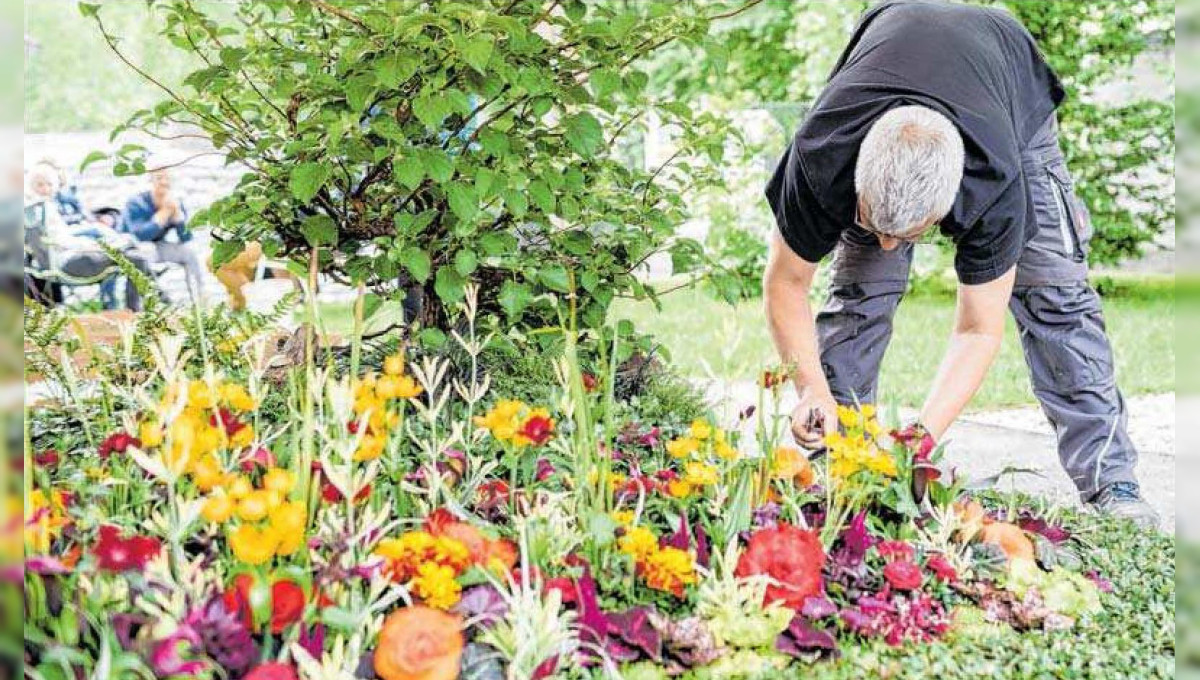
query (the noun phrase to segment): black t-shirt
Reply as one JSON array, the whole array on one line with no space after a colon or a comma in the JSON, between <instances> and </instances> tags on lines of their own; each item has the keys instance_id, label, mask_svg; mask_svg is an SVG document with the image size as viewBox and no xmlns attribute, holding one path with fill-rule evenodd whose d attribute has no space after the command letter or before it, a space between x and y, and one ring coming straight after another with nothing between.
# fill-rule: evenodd
<instances>
[{"instance_id":1,"label":"black t-shirt","mask_svg":"<svg viewBox=\"0 0 1200 680\"><path fill-rule=\"evenodd\" d=\"M806 116L767 187L766 194L785 242L803 259L815 263L834 249L843 230L853 225L856 201L854 170L860 145L874 120L893 107L915 104L932 108L947 116L960 129L966 155L963 182L951 211L940 223L942 231L956 243L955 268L962 283L977 284L994 280L1011 268L1036 227L1021 163L1021 151L1065 97L1061 83L1042 58L1031 35L1011 15L999 9L932 2L887 2L864 13L824 90Z\"/></svg>"}]
</instances>

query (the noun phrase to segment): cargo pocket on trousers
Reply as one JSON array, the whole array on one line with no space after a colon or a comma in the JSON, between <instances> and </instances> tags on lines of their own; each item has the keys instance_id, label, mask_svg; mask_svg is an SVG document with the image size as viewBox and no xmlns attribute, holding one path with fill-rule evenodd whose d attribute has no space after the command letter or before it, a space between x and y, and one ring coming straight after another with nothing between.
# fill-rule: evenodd
<instances>
[{"instance_id":1,"label":"cargo pocket on trousers","mask_svg":"<svg viewBox=\"0 0 1200 680\"><path fill-rule=\"evenodd\" d=\"M1075 262L1083 262L1086 257L1086 246L1091 236L1090 216L1082 202L1075 195L1072 181L1064 159L1056 159L1046 166L1046 173L1052 192L1060 238L1062 242L1063 253Z\"/></svg>"},{"instance_id":2,"label":"cargo pocket on trousers","mask_svg":"<svg viewBox=\"0 0 1200 680\"><path fill-rule=\"evenodd\" d=\"M1046 286L1034 288L1013 298L1020 308L1014 310L1029 357L1032 380L1035 388L1066 395L1098 384L1112 375L1113 358L1105 336L1099 297L1087 286Z\"/></svg>"}]
</instances>

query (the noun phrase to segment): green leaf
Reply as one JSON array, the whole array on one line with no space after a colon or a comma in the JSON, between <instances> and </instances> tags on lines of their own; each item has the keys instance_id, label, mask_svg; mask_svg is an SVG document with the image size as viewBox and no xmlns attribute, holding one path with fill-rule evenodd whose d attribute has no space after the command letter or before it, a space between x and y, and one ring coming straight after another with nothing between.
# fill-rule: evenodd
<instances>
[{"instance_id":1,"label":"green leaf","mask_svg":"<svg viewBox=\"0 0 1200 680\"><path fill-rule=\"evenodd\" d=\"M565 293L570 292L570 284L567 270L560 264L553 264L542 269L538 274L539 281L548 288L555 291Z\"/></svg>"},{"instance_id":2,"label":"green leaf","mask_svg":"<svg viewBox=\"0 0 1200 680\"><path fill-rule=\"evenodd\" d=\"M501 286L498 301L510 319L516 319L527 308L533 298L529 287L525 284L506 279Z\"/></svg>"},{"instance_id":3,"label":"green leaf","mask_svg":"<svg viewBox=\"0 0 1200 680\"><path fill-rule=\"evenodd\" d=\"M301 202L306 203L314 198L329 176L329 169L323 164L311 162L298 164L289 177L289 187L294 198Z\"/></svg>"},{"instance_id":4,"label":"green leaf","mask_svg":"<svg viewBox=\"0 0 1200 680\"><path fill-rule=\"evenodd\" d=\"M244 242L240 240L230 239L231 240L219 241L214 240L212 246L212 263L214 268L218 268L222 265L229 262L241 252L245 247Z\"/></svg>"},{"instance_id":5,"label":"green leaf","mask_svg":"<svg viewBox=\"0 0 1200 680\"><path fill-rule=\"evenodd\" d=\"M363 317L364 323L372 318L372 316L382 308L384 300L381 296L374 293L368 293L364 296L363 305Z\"/></svg>"},{"instance_id":6,"label":"green leaf","mask_svg":"<svg viewBox=\"0 0 1200 680\"><path fill-rule=\"evenodd\" d=\"M455 254L454 265L456 271L464 277L470 276L477 269L478 259L474 252L470 250L460 250Z\"/></svg>"},{"instance_id":7,"label":"green leaf","mask_svg":"<svg viewBox=\"0 0 1200 680\"><path fill-rule=\"evenodd\" d=\"M318 214L306 218L302 223L300 229L310 246L316 247L321 246L336 246L338 239L338 230L333 218L324 214Z\"/></svg>"},{"instance_id":8,"label":"green leaf","mask_svg":"<svg viewBox=\"0 0 1200 680\"><path fill-rule=\"evenodd\" d=\"M613 92L620 90L621 86L621 80L619 75L609 69L599 69L590 74L589 81L592 87L594 93L597 98L602 98Z\"/></svg>"},{"instance_id":9,"label":"green leaf","mask_svg":"<svg viewBox=\"0 0 1200 680\"><path fill-rule=\"evenodd\" d=\"M101 151L92 151L84 158L79 167L80 173L90 165L108 158L108 153Z\"/></svg>"},{"instance_id":10,"label":"green leaf","mask_svg":"<svg viewBox=\"0 0 1200 680\"><path fill-rule=\"evenodd\" d=\"M377 82L382 86L394 87L407 80L416 72L419 62L411 56L397 53L391 53L377 61L375 73Z\"/></svg>"},{"instance_id":11,"label":"green leaf","mask_svg":"<svg viewBox=\"0 0 1200 680\"><path fill-rule=\"evenodd\" d=\"M475 218L478 212L478 201L473 186L455 182L447 190L447 199L452 212L463 221L469 221Z\"/></svg>"},{"instance_id":12,"label":"green leaf","mask_svg":"<svg viewBox=\"0 0 1200 680\"><path fill-rule=\"evenodd\" d=\"M454 304L463 300L465 296L465 289L466 279L452 267L444 266L437 270L434 283L434 291L445 304Z\"/></svg>"},{"instance_id":13,"label":"green leaf","mask_svg":"<svg viewBox=\"0 0 1200 680\"><path fill-rule=\"evenodd\" d=\"M101 6L97 3L78 2L78 8L82 16L89 18L97 17Z\"/></svg>"},{"instance_id":14,"label":"green leaf","mask_svg":"<svg viewBox=\"0 0 1200 680\"><path fill-rule=\"evenodd\" d=\"M401 257L401 262L417 282L424 282L429 278L432 266L431 259L428 253L419 248L414 246L406 248Z\"/></svg>"},{"instance_id":15,"label":"green leaf","mask_svg":"<svg viewBox=\"0 0 1200 680\"><path fill-rule=\"evenodd\" d=\"M492 54L494 37L485 35L478 35L467 40L462 49L462 53L464 60L476 70L480 72L484 72Z\"/></svg>"},{"instance_id":16,"label":"green leaf","mask_svg":"<svg viewBox=\"0 0 1200 680\"><path fill-rule=\"evenodd\" d=\"M416 159L424 168L426 174L436 182L447 182L453 176L454 168L452 161L441 149L419 149L416 153Z\"/></svg>"},{"instance_id":17,"label":"green leaf","mask_svg":"<svg viewBox=\"0 0 1200 680\"><path fill-rule=\"evenodd\" d=\"M346 84L345 89L348 104L352 110L358 112L364 110L370 102L374 95L376 86L375 78L369 75L363 74L353 78Z\"/></svg>"},{"instance_id":18,"label":"green leaf","mask_svg":"<svg viewBox=\"0 0 1200 680\"><path fill-rule=\"evenodd\" d=\"M450 112L451 107L449 102L443 95L435 93L426 93L419 96L413 101L412 108L414 114L430 131L436 131L441 128L442 122Z\"/></svg>"},{"instance_id":19,"label":"green leaf","mask_svg":"<svg viewBox=\"0 0 1200 680\"><path fill-rule=\"evenodd\" d=\"M398 156L393 159L393 174L396 180L411 190L417 188L420 184L425 174L421 163L414 158L403 158Z\"/></svg>"},{"instance_id":20,"label":"green leaf","mask_svg":"<svg viewBox=\"0 0 1200 680\"><path fill-rule=\"evenodd\" d=\"M553 213L555 208L555 198L546 184L539 180L531 181L528 187L528 192L535 205L544 213L549 214Z\"/></svg>"},{"instance_id":21,"label":"green leaf","mask_svg":"<svg viewBox=\"0 0 1200 680\"><path fill-rule=\"evenodd\" d=\"M503 191L502 195L505 205L515 218L520 218L524 216L528 207L528 201L523 193L517 190L509 190Z\"/></svg>"},{"instance_id":22,"label":"green leaf","mask_svg":"<svg viewBox=\"0 0 1200 680\"><path fill-rule=\"evenodd\" d=\"M603 129L599 122L590 113L582 112L566 119L564 123L564 135L568 142L576 152L585 157L591 157L596 151L603 140Z\"/></svg>"}]
</instances>

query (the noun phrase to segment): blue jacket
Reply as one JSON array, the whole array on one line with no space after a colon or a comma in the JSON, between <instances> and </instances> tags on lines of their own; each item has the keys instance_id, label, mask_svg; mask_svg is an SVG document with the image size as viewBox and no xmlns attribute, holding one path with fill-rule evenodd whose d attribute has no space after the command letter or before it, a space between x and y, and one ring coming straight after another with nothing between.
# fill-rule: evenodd
<instances>
[{"instance_id":1,"label":"blue jacket","mask_svg":"<svg viewBox=\"0 0 1200 680\"><path fill-rule=\"evenodd\" d=\"M176 229L180 242L191 241L192 235L186 224L186 212L181 203L181 210L184 214L184 218L171 221L164 227L155 222L153 218L156 211L151 192L147 191L130 198L125 207L122 217L121 230L134 235L139 241L161 241L171 229Z\"/></svg>"}]
</instances>

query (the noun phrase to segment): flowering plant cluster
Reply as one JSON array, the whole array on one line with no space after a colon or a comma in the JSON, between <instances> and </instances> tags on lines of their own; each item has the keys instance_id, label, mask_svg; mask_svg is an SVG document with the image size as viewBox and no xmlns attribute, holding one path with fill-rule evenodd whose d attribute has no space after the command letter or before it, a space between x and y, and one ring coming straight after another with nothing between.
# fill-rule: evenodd
<instances>
[{"instance_id":1,"label":"flowering plant cluster","mask_svg":"<svg viewBox=\"0 0 1200 680\"><path fill-rule=\"evenodd\" d=\"M243 341L247 361L213 364L177 338L158 339L139 380L98 376L123 406L87 410L87 435L38 425L56 406L34 413L24 530L28 624L36 632L27 661L35 667L58 663L47 640L62 630L63 595L88 614L79 659L110 658L158 677L431 680L465 677L779 677L803 672L795 665L829 662L846 646L876 639L890 645L923 645L960 628L960 621L1030 630L1085 625L1104 605L1107 581L1084 565L1088 553L1052 512L984 505L938 469L940 449L914 429L889 429L872 406L842 407L825 440L827 456L813 458L782 440L770 409L782 392L769 384L760 403L723 428L712 417L646 423L628 406L611 401L608 376L569 354L559 368L563 383L548 400L534 403L489 392L487 376L458 372L444 359L395 352L364 360L352 374L330 365L301 365L273 381L251 338ZM478 347L470 337L459 337L468 355Z\"/></svg>"}]
</instances>

